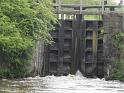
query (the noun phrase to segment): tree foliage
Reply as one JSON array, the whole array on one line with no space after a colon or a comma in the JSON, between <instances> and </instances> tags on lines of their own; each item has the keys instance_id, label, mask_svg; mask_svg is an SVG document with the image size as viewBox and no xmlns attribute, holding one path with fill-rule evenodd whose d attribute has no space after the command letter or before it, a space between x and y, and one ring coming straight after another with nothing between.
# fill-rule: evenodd
<instances>
[{"instance_id":1,"label":"tree foliage","mask_svg":"<svg viewBox=\"0 0 124 93\"><path fill-rule=\"evenodd\" d=\"M114 44L116 48L117 50L118 48L119 54L120 54L118 58L114 63L115 67L113 71L113 77L111 78L118 80L120 80L124 81L124 32L120 32L116 34L113 40L114 40Z\"/></svg>"},{"instance_id":2,"label":"tree foliage","mask_svg":"<svg viewBox=\"0 0 124 93\"><path fill-rule=\"evenodd\" d=\"M53 26L52 24L56 22L56 19L51 6L51 0L0 0L0 59L1 63L0 70L0 77L11 77L11 78L15 77L19 77L24 76L28 73L29 73L30 69L31 60L33 52L33 49L37 40L42 40L46 43L50 43L50 42L52 39L49 33L52 30Z\"/></svg>"}]
</instances>

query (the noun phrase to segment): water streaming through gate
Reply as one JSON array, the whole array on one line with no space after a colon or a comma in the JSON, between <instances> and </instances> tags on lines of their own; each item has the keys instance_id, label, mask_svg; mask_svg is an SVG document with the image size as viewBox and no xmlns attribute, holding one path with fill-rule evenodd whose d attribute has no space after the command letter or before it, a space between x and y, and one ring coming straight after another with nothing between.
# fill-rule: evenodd
<instances>
[{"instance_id":1,"label":"water streaming through gate","mask_svg":"<svg viewBox=\"0 0 124 93\"><path fill-rule=\"evenodd\" d=\"M72 75L57 77L53 76L39 77L40 76L35 77L31 77L19 80L6 80L4 79L0 81L0 93L124 93L124 83L122 83L118 81L106 81L103 79L92 79L83 77L80 72L76 72L78 73L76 75Z\"/></svg>"}]
</instances>

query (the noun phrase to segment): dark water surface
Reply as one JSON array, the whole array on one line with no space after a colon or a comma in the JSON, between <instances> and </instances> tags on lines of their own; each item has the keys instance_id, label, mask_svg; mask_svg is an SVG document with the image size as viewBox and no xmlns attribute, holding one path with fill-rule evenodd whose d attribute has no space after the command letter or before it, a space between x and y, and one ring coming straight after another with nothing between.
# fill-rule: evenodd
<instances>
[{"instance_id":1,"label":"dark water surface","mask_svg":"<svg viewBox=\"0 0 124 93\"><path fill-rule=\"evenodd\" d=\"M106 81L103 79L90 79L83 77L78 71L77 75L71 75L58 77L52 76L42 77L36 76L38 77L31 77L20 80L5 80L7 79L0 80L0 93L124 93L124 83L122 83L118 81Z\"/></svg>"}]
</instances>

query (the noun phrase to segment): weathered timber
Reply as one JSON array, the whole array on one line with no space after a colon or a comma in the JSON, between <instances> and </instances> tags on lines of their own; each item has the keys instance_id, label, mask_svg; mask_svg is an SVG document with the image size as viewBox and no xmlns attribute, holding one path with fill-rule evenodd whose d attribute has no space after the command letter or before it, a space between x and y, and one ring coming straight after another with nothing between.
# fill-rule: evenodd
<instances>
[{"instance_id":1,"label":"weathered timber","mask_svg":"<svg viewBox=\"0 0 124 93\"><path fill-rule=\"evenodd\" d=\"M85 69L86 71L85 66L85 50L86 40L85 39L86 35L85 37L86 33L86 22L84 20L84 16L82 14L83 19L82 19L81 23L80 27L81 26L80 40L80 53L81 55L80 56L79 69L82 73L84 75L85 75L85 71L86 73Z\"/></svg>"},{"instance_id":2,"label":"weathered timber","mask_svg":"<svg viewBox=\"0 0 124 93\"><path fill-rule=\"evenodd\" d=\"M92 62L93 60L92 69L92 75L91 73L92 77L94 75L95 77L95 73L98 73L95 71L97 68L97 50L98 40L97 39L98 35L97 37L98 25L98 21L94 21L93 24L93 38L92 45L93 43L92 47L93 51L92 49L93 54L93 58Z\"/></svg>"},{"instance_id":3,"label":"weathered timber","mask_svg":"<svg viewBox=\"0 0 124 93\"><path fill-rule=\"evenodd\" d=\"M122 32L124 32L124 15L121 17L123 17L122 20Z\"/></svg>"},{"instance_id":4,"label":"weathered timber","mask_svg":"<svg viewBox=\"0 0 124 93\"><path fill-rule=\"evenodd\" d=\"M115 10L116 9L120 9L118 8L122 9L120 8L124 7L122 4L122 6L116 5L89 5L75 4L54 4L53 7L55 8L55 12L59 14L76 14L91 15L98 15L102 14L113 13L117 14L122 13ZM96 9L93 11L87 9L89 9ZM107 8L107 12L106 10ZM109 12L108 10L109 8Z\"/></svg>"},{"instance_id":5,"label":"weathered timber","mask_svg":"<svg viewBox=\"0 0 124 93\"><path fill-rule=\"evenodd\" d=\"M123 12L115 11L104 11L102 14L102 11L98 10L94 11L96 10L87 10L89 11L85 10L81 10L83 11L77 10L58 10L60 11L56 10L55 9L55 13L58 14L77 14L90 15L98 15L105 14L109 14L109 13L117 15L120 14L120 15L124 14Z\"/></svg>"},{"instance_id":6,"label":"weathered timber","mask_svg":"<svg viewBox=\"0 0 124 93\"><path fill-rule=\"evenodd\" d=\"M58 39L59 37L58 43L59 41L58 45L59 44L58 59L58 66L57 71L58 73L56 74L62 74L64 70L61 70L64 68L63 65L64 58L63 57L64 51L63 53L64 43L64 26L63 28L64 20L63 22L64 18L64 15L61 15L60 25L61 23L61 25L59 29L59 35Z\"/></svg>"},{"instance_id":7,"label":"weathered timber","mask_svg":"<svg viewBox=\"0 0 124 93\"><path fill-rule=\"evenodd\" d=\"M74 49L73 49L75 44L73 44L74 42L72 41L76 39L72 39L76 37L73 36L75 36L73 32L74 31L72 27L73 23L72 20L64 20L63 17L64 17L62 14L62 19L60 20L59 21L61 25L56 26L56 27L55 31L50 34L53 36L53 41L55 42L50 45L45 47L48 47L46 51L48 56L46 57L45 58L47 62L44 63L47 65L48 65L46 69L47 69L47 73L45 74L50 75L66 75L70 73L72 73L72 65L70 65L74 63L75 58L72 57L74 53ZM74 60L72 60L73 58ZM73 68L75 68L74 66Z\"/></svg>"},{"instance_id":8,"label":"weathered timber","mask_svg":"<svg viewBox=\"0 0 124 93\"><path fill-rule=\"evenodd\" d=\"M40 51L37 51L36 58L34 64L34 68L35 68L34 72L38 73L36 74L41 74L41 76L52 75L62 75L75 74L79 69L85 77L98 77L103 78L106 74L107 78L110 75L111 71L111 66L112 68L111 62L115 59L118 54L116 49L114 48L112 38L115 33L122 31L124 31L124 16L123 18L124 13L122 12L116 11L116 8L120 8L124 6L109 5L105 5L101 6L102 5L97 5L67 4L61 4L59 0L58 4L53 5L55 9L55 11L58 16L59 21L60 25L56 25L55 27L55 31L51 33L54 43L51 44L44 47L42 47L43 49L41 53L41 45L36 45L40 47L37 47ZM103 17L103 21L93 20L84 20L84 15L102 15ZM73 16L73 18L67 19L68 18L64 17L69 15ZM44 56L42 57L40 59L40 56ZM102 32L104 29L104 33ZM93 9L95 10L90 10ZM115 51L114 53L112 52Z\"/></svg>"},{"instance_id":9,"label":"weathered timber","mask_svg":"<svg viewBox=\"0 0 124 93\"><path fill-rule=\"evenodd\" d=\"M61 6L63 8L80 8L81 7L86 9L93 8L91 9L95 8L99 8L98 9L103 7L100 5L87 5L73 4L60 4L62 5L58 4L54 4L53 7L57 7ZM124 6L114 5L104 5L104 8L119 8L124 7Z\"/></svg>"},{"instance_id":10,"label":"weathered timber","mask_svg":"<svg viewBox=\"0 0 124 93\"><path fill-rule=\"evenodd\" d=\"M81 24L82 26L82 18L83 20L81 13L80 15L76 15L76 31L75 29L77 36L76 35L77 41L77 48L76 55L75 56L77 57L75 69L76 72L79 68L80 59L81 55L80 56L81 52L80 45L80 40L82 36L81 37L82 28Z\"/></svg>"},{"instance_id":11,"label":"weathered timber","mask_svg":"<svg viewBox=\"0 0 124 93\"><path fill-rule=\"evenodd\" d=\"M99 43L100 46L102 44L97 42L100 42L98 41L97 40L98 34L98 28L103 26L100 24L103 22L99 21L89 21L83 20L82 15L76 15L76 18L73 20L65 20L61 19L60 22L61 25L58 27L56 27L56 31L51 34L53 36L54 42L53 44L48 47L46 51L48 56L45 57L45 58L47 62L44 63L45 65L47 75L52 75L50 74L57 75L65 75L70 74L68 73L74 74L76 73L78 69L82 72L82 74L88 77L95 77L93 76L103 77L104 73L103 69L100 69L101 67L103 68L104 66L104 62L103 61L99 61L102 56L98 56L97 53L98 50L101 51L100 49L97 49ZM98 58L99 60L97 60Z\"/></svg>"},{"instance_id":12,"label":"weathered timber","mask_svg":"<svg viewBox=\"0 0 124 93\"><path fill-rule=\"evenodd\" d=\"M33 75L41 75L42 73L43 66L44 62L43 64L44 60L44 42L43 41L39 41L36 43L36 47L35 52L33 57L32 68L33 68L32 71Z\"/></svg>"},{"instance_id":13,"label":"weathered timber","mask_svg":"<svg viewBox=\"0 0 124 93\"><path fill-rule=\"evenodd\" d=\"M103 52L102 52L101 48L98 48L104 46L101 44L103 43L98 41L102 41L102 37L101 39L97 38L99 34L98 33L100 32L97 32L101 30L100 29L103 25L102 26L102 21L89 21L83 20L81 24L82 25L82 29L80 41L80 52L81 50L80 54L81 58L80 59L79 69L82 73L84 76L91 77L96 77L94 76L100 77L104 77L104 69L100 69L101 67L103 68L104 66L104 61L101 60Z\"/></svg>"},{"instance_id":14,"label":"weathered timber","mask_svg":"<svg viewBox=\"0 0 124 93\"><path fill-rule=\"evenodd\" d=\"M55 26L55 31L50 34L53 36L54 43L52 45L48 45L44 47L40 47L43 45L39 43L38 43L37 47L39 51L37 51L34 64L34 72L36 72L36 74L41 74L41 76L52 75L66 75L70 73L75 74L78 69L81 71L84 76L89 77L98 77L103 78L106 74L107 78L110 75L112 66L111 63L118 55L113 45L112 36L118 32L122 31L123 29L123 20L122 22L123 16L115 15L111 14L105 15L103 17L104 22L102 21L88 20L90 21L86 20L83 19L83 15L79 14L81 15L75 15L74 19L65 19L64 21L63 17L58 21L60 21L60 25ZM106 32L102 33L103 29ZM41 50L41 48L42 49L42 53Z\"/></svg>"}]
</instances>

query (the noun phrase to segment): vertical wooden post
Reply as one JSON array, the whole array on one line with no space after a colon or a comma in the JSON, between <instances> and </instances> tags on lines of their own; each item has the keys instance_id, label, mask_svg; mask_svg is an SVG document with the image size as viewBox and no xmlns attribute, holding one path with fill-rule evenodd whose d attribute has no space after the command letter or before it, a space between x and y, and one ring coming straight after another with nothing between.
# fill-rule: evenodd
<instances>
[{"instance_id":1,"label":"vertical wooden post","mask_svg":"<svg viewBox=\"0 0 124 93\"><path fill-rule=\"evenodd\" d=\"M59 19L61 19L61 14L59 14L61 10L61 0L56 0L56 4L58 4L59 5L57 9L58 12L57 17Z\"/></svg>"},{"instance_id":2,"label":"vertical wooden post","mask_svg":"<svg viewBox=\"0 0 124 93\"><path fill-rule=\"evenodd\" d=\"M58 6L58 13L60 13L61 7L61 1L60 0L56 0L58 1L59 8Z\"/></svg>"},{"instance_id":3,"label":"vertical wooden post","mask_svg":"<svg viewBox=\"0 0 124 93\"><path fill-rule=\"evenodd\" d=\"M81 37L82 28L81 23L82 25L81 21L82 23L82 14L78 14L80 15L76 15L76 19L77 23L76 21L77 25L76 29L77 37L77 45L78 43L77 48L77 56L76 54L77 57L76 70L79 68L79 65L81 57L80 54L81 56L81 52L80 47L81 49L80 45L80 41L82 36Z\"/></svg>"},{"instance_id":4,"label":"vertical wooden post","mask_svg":"<svg viewBox=\"0 0 124 93\"><path fill-rule=\"evenodd\" d=\"M122 30L124 33L124 14L122 17Z\"/></svg>"},{"instance_id":5,"label":"vertical wooden post","mask_svg":"<svg viewBox=\"0 0 124 93\"><path fill-rule=\"evenodd\" d=\"M80 26L81 24L80 35L80 54L79 67L80 72L84 75L85 75L85 48L86 40L85 42L86 29L86 21L84 19L84 15L82 15L82 20Z\"/></svg>"},{"instance_id":6,"label":"vertical wooden post","mask_svg":"<svg viewBox=\"0 0 124 93\"><path fill-rule=\"evenodd\" d=\"M104 14L104 9L105 9L104 5L104 1L106 0L102 0L102 14Z\"/></svg>"},{"instance_id":7,"label":"vertical wooden post","mask_svg":"<svg viewBox=\"0 0 124 93\"><path fill-rule=\"evenodd\" d=\"M95 69L97 65L97 46L98 42L97 41L97 36L98 26L98 22L96 21L93 22L94 29L92 30L94 30L93 33L93 70L94 68L93 76L96 72L95 71Z\"/></svg>"},{"instance_id":8,"label":"vertical wooden post","mask_svg":"<svg viewBox=\"0 0 124 93\"><path fill-rule=\"evenodd\" d=\"M82 6L83 0L80 0L80 15L82 12Z\"/></svg>"},{"instance_id":9,"label":"vertical wooden post","mask_svg":"<svg viewBox=\"0 0 124 93\"><path fill-rule=\"evenodd\" d=\"M73 63L71 63L71 74L75 74L76 73L75 69L76 61L76 53L77 45L76 32L76 25L77 27L76 21L76 17L74 17L72 24L73 33L71 34L73 35L72 40L73 41L72 46L72 57ZM75 16L75 15L74 14L74 16Z\"/></svg>"},{"instance_id":10,"label":"vertical wooden post","mask_svg":"<svg viewBox=\"0 0 124 93\"><path fill-rule=\"evenodd\" d=\"M59 50L58 55L59 59L58 66L57 70L58 74L62 74L63 62L64 60L63 55L65 54L63 54L64 40L64 29L63 24L64 26L64 20L63 22L64 18L64 14L61 14L61 18L60 23L61 25L59 31Z\"/></svg>"}]
</instances>

